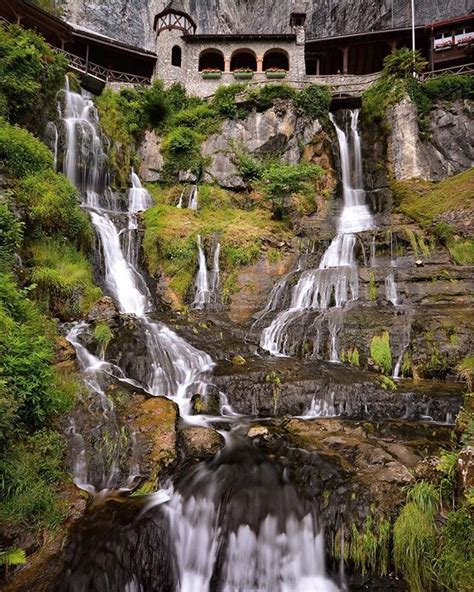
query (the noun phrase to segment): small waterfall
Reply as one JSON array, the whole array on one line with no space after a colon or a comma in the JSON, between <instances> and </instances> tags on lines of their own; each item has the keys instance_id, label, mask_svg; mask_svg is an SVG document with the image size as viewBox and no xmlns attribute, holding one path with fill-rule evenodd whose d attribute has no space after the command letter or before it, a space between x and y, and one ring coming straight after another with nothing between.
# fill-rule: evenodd
<instances>
[{"instance_id":1,"label":"small waterfall","mask_svg":"<svg viewBox=\"0 0 474 592\"><path fill-rule=\"evenodd\" d=\"M413 311L408 308L407 319L404 325L404 329L399 356L398 356L392 375L392 379L399 379L403 362L403 358L405 353L407 349L410 344L411 334L411 330L413 318Z\"/></svg>"},{"instance_id":2,"label":"small waterfall","mask_svg":"<svg viewBox=\"0 0 474 592\"><path fill-rule=\"evenodd\" d=\"M188 209L195 210L199 209L198 208L198 186L194 185L191 191L188 204Z\"/></svg>"},{"instance_id":3,"label":"small waterfall","mask_svg":"<svg viewBox=\"0 0 474 592\"><path fill-rule=\"evenodd\" d=\"M274 355L285 355L286 336L289 326L307 310L316 309L325 310L331 308L341 308L349 301L358 299L358 275L355 258L356 234L374 228L373 219L365 201L365 192L362 187L362 167L360 135L357 128L359 111L355 110L350 112L350 131L347 135L337 124L332 114L330 116L338 137L341 159L343 195L343 208L338 221L338 232L322 257L318 268L303 272L293 291L289 309L278 314L270 325L262 331L260 346ZM350 143L353 157L351 162ZM336 357L333 348L332 357Z\"/></svg>"},{"instance_id":4,"label":"small waterfall","mask_svg":"<svg viewBox=\"0 0 474 592\"><path fill-rule=\"evenodd\" d=\"M386 299L390 302L395 306L399 305L398 304L398 298L395 280L393 272L386 276L385 281L385 287Z\"/></svg>"},{"instance_id":5,"label":"small waterfall","mask_svg":"<svg viewBox=\"0 0 474 592\"><path fill-rule=\"evenodd\" d=\"M212 261L212 268L209 272L207 262L202 239L200 235L197 236L198 256L198 261L199 265L195 283L196 292L193 303L193 307L197 309L203 309L212 304L217 304L219 299L220 269L220 243L216 244Z\"/></svg>"},{"instance_id":6,"label":"small waterfall","mask_svg":"<svg viewBox=\"0 0 474 592\"><path fill-rule=\"evenodd\" d=\"M128 213L133 214L148 209L152 204L152 200L149 193L142 185L139 178L136 174L132 168L131 175L132 188L129 191L128 199L129 201Z\"/></svg>"},{"instance_id":7,"label":"small waterfall","mask_svg":"<svg viewBox=\"0 0 474 592\"><path fill-rule=\"evenodd\" d=\"M178 200L177 208L183 208L183 204L185 189L183 189L180 195L179 202Z\"/></svg>"},{"instance_id":8,"label":"small waterfall","mask_svg":"<svg viewBox=\"0 0 474 592\"><path fill-rule=\"evenodd\" d=\"M198 235L197 238L199 267L195 282L196 288L196 293L193 305L196 308L203 308L209 301L210 290L209 289L209 280L206 259L202 243L201 235Z\"/></svg>"}]
</instances>

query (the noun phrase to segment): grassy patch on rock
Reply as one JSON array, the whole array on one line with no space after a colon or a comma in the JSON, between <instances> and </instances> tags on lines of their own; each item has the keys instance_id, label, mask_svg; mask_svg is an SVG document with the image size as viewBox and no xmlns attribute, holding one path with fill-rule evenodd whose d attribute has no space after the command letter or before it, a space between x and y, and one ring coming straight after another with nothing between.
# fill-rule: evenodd
<instances>
[{"instance_id":1,"label":"grassy patch on rock","mask_svg":"<svg viewBox=\"0 0 474 592\"><path fill-rule=\"evenodd\" d=\"M196 270L197 260L197 235L201 235L204 241L208 238L217 235L221 244L221 269L225 277L235 271L236 267L247 265L257 260L261 253L261 242L263 235L285 238L289 235L286 226L272 219L272 212L256 202L251 210L239 208L239 198L226 190L210 185L199 187L199 211L176 207L182 188L178 187L163 189L157 186L149 187L157 203L145 213L145 228L144 249L149 272L155 276L161 271L169 281L169 287L183 300L192 282Z\"/></svg>"}]
</instances>

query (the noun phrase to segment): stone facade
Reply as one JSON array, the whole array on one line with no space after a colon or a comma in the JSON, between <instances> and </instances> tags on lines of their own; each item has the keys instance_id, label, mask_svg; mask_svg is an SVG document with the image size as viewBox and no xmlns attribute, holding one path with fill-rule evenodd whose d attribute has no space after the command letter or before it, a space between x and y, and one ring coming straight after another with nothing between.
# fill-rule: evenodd
<instances>
[{"instance_id":1,"label":"stone facade","mask_svg":"<svg viewBox=\"0 0 474 592\"><path fill-rule=\"evenodd\" d=\"M292 34L240 35L197 35L191 31L193 22L192 17L184 17L179 8L176 12L177 2L172 2L154 19L157 25L156 52L158 57L155 76L163 80L167 86L177 82L182 83L190 94L204 97L211 96L220 85L238 82L255 83L259 84L273 81L286 82L296 85L306 82L305 55L305 24L294 25ZM214 59L219 61L215 78L208 77L201 71L207 67L204 58L206 54L213 54ZM248 66L253 72L249 77L243 79L234 71L247 66L247 61L252 63ZM273 78L266 71L279 66L285 73L283 78ZM159 25L165 22L164 13L168 26ZM243 56L242 66L237 62Z\"/></svg>"}]
</instances>

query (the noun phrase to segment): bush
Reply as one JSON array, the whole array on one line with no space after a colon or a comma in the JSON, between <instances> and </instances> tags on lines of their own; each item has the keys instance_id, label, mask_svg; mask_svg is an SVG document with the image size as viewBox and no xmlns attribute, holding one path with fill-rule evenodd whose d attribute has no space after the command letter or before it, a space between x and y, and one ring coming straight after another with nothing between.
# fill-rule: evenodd
<instances>
[{"instance_id":1,"label":"bush","mask_svg":"<svg viewBox=\"0 0 474 592\"><path fill-rule=\"evenodd\" d=\"M321 176L322 170L319 166L311 164L301 163L297 165L291 165L279 163L274 163L267 167L262 175L261 187L265 197L269 200L272 206L272 210L276 218L281 218L288 213L290 204L289 199L292 195L305 189L310 189L309 182Z\"/></svg>"},{"instance_id":2,"label":"bush","mask_svg":"<svg viewBox=\"0 0 474 592\"><path fill-rule=\"evenodd\" d=\"M454 263L457 265L474 265L474 239L458 240L452 241L449 245L449 251Z\"/></svg>"},{"instance_id":3,"label":"bush","mask_svg":"<svg viewBox=\"0 0 474 592\"><path fill-rule=\"evenodd\" d=\"M433 233L438 243L443 244L441 245L446 245L452 240L454 232L453 227L448 224L444 222L438 222L434 228Z\"/></svg>"},{"instance_id":4,"label":"bush","mask_svg":"<svg viewBox=\"0 0 474 592\"><path fill-rule=\"evenodd\" d=\"M218 131L221 123L217 112L212 107L202 104L193 107L189 107L178 112L173 116L171 118L168 124L170 128L188 128L203 135L205 137Z\"/></svg>"},{"instance_id":5,"label":"bush","mask_svg":"<svg viewBox=\"0 0 474 592\"><path fill-rule=\"evenodd\" d=\"M101 349L101 353L102 357L104 357L109 344L113 337L113 333L109 326L106 322L100 322L95 326L93 334L94 338L99 345Z\"/></svg>"},{"instance_id":6,"label":"bush","mask_svg":"<svg viewBox=\"0 0 474 592\"><path fill-rule=\"evenodd\" d=\"M41 117L46 117L54 106L56 93L64 83L64 77L67 71L68 61L64 56L52 50L38 34L15 25L0 28L0 101L7 117L11 122L33 127L39 131Z\"/></svg>"},{"instance_id":7,"label":"bush","mask_svg":"<svg viewBox=\"0 0 474 592\"><path fill-rule=\"evenodd\" d=\"M474 100L474 75L459 75L445 74L441 76L427 81L423 85L424 93L433 101L439 100L450 101L465 99Z\"/></svg>"},{"instance_id":8,"label":"bush","mask_svg":"<svg viewBox=\"0 0 474 592\"><path fill-rule=\"evenodd\" d=\"M189 170L200 176L203 165L203 160L200 153L200 146L201 136L194 131L185 127L178 127L171 130L163 140L162 151L165 163L164 167L167 175L173 177L181 170Z\"/></svg>"},{"instance_id":9,"label":"bush","mask_svg":"<svg viewBox=\"0 0 474 592\"><path fill-rule=\"evenodd\" d=\"M410 49L403 47L387 55L384 60L383 76L394 76L400 78L413 78L413 72L420 73L424 71L428 64L421 55L419 51L414 52Z\"/></svg>"},{"instance_id":10,"label":"bush","mask_svg":"<svg viewBox=\"0 0 474 592\"><path fill-rule=\"evenodd\" d=\"M36 308L17 288L11 277L5 274L0 274L0 356L2 363L0 370L0 381L3 385L3 397L8 399L7 407L9 408L13 423L10 427L12 429L21 424L29 428L37 428L42 426L55 414L64 412L71 404L69 393L65 395L58 386L55 369L52 365L54 356L51 339L45 335L47 324Z\"/></svg>"},{"instance_id":11,"label":"bush","mask_svg":"<svg viewBox=\"0 0 474 592\"><path fill-rule=\"evenodd\" d=\"M470 592L472 589L474 569L474 525L472 518L467 510L462 509L448 514L440 535L440 546L434 567L437 584L448 590L455 590L459 592Z\"/></svg>"},{"instance_id":12,"label":"bush","mask_svg":"<svg viewBox=\"0 0 474 592\"><path fill-rule=\"evenodd\" d=\"M66 321L75 320L86 314L92 305L101 295L101 291L93 283L92 271L90 263L84 255L76 250L72 245L62 244L56 241L36 242L30 245L29 249L32 259L33 269L31 278L35 287L33 292L45 312Z\"/></svg>"},{"instance_id":13,"label":"bush","mask_svg":"<svg viewBox=\"0 0 474 592\"><path fill-rule=\"evenodd\" d=\"M6 203L0 203L0 271L5 271L13 262L17 250L21 244L22 236L22 225L17 219Z\"/></svg>"},{"instance_id":14,"label":"bush","mask_svg":"<svg viewBox=\"0 0 474 592\"><path fill-rule=\"evenodd\" d=\"M313 84L307 87L297 95L296 103L305 115L314 119L325 119L328 117L330 104L332 99L330 88L326 85Z\"/></svg>"},{"instance_id":15,"label":"bush","mask_svg":"<svg viewBox=\"0 0 474 592\"><path fill-rule=\"evenodd\" d=\"M240 117L244 117L248 111L237 105L235 100L237 95L245 90L246 86L239 84L233 84L226 86L220 86L215 93L212 100L212 105L222 117L233 119Z\"/></svg>"},{"instance_id":16,"label":"bush","mask_svg":"<svg viewBox=\"0 0 474 592\"><path fill-rule=\"evenodd\" d=\"M51 151L39 140L27 131L16 126L10 125L0 120L0 159L4 164L6 173L12 177L21 178L27 175L52 169L53 165L53 157Z\"/></svg>"},{"instance_id":17,"label":"bush","mask_svg":"<svg viewBox=\"0 0 474 592\"><path fill-rule=\"evenodd\" d=\"M382 336L374 336L371 341L370 348L370 355L381 371L385 374L390 374L392 367L392 357L390 345L390 337L388 331L384 331Z\"/></svg>"},{"instance_id":18,"label":"bush","mask_svg":"<svg viewBox=\"0 0 474 592\"><path fill-rule=\"evenodd\" d=\"M79 207L77 190L64 176L50 170L25 177L18 185L15 194L17 205L21 210L23 218L25 222L29 237L39 237L43 236L70 241L76 245L88 248L92 241L92 228L88 217Z\"/></svg>"},{"instance_id":19,"label":"bush","mask_svg":"<svg viewBox=\"0 0 474 592\"><path fill-rule=\"evenodd\" d=\"M67 478L64 469L66 454L66 444L64 436L58 432L45 430L28 437L25 441L12 443L0 460L0 482L2 491L0 505L0 515L4 521L11 522L31 530L41 527L55 527L64 519L66 506L59 498L56 492L56 486Z\"/></svg>"},{"instance_id":20,"label":"bush","mask_svg":"<svg viewBox=\"0 0 474 592\"><path fill-rule=\"evenodd\" d=\"M288 85L284 84L266 84L256 91L254 99L255 107L258 111L263 111L272 107L275 100L279 99L282 100L296 100L298 92Z\"/></svg>"}]
</instances>

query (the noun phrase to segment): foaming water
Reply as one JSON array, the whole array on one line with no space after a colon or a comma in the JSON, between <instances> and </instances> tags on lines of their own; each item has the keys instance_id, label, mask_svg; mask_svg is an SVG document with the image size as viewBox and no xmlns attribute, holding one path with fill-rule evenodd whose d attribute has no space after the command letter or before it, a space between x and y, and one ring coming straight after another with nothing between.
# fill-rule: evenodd
<instances>
[{"instance_id":1,"label":"foaming water","mask_svg":"<svg viewBox=\"0 0 474 592\"><path fill-rule=\"evenodd\" d=\"M290 325L306 311L313 309L325 310L343 307L347 302L358 299L358 274L355 257L356 234L373 228L373 218L365 202L365 192L362 187L362 164L360 136L358 130L358 110L350 111L350 125L347 133L338 125L333 115L329 114L336 131L340 150L343 194L343 208L338 221L337 234L321 258L318 269L308 270L302 273L298 282L293 289L290 305L288 309L279 313L268 327L263 330L260 341L260 346L275 356L286 355L286 338ZM331 347L330 361L337 361L336 348L334 342Z\"/></svg>"},{"instance_id":2,"label":"foaming water","mask_svg":"<svg viewBox=\"0 0 474 592\"><path fill-rule=\"evenodd\" d=\"M208 265L202 239L200 235L197 236L198 258L198 270L195 281L195 296L193 302L193 307L197 309L203 309L212 304L217 304L219 300L220 268L220 243L215 244L214 253L212 259L212 266L209 271Z\"/></svg>"}]
</instances>

